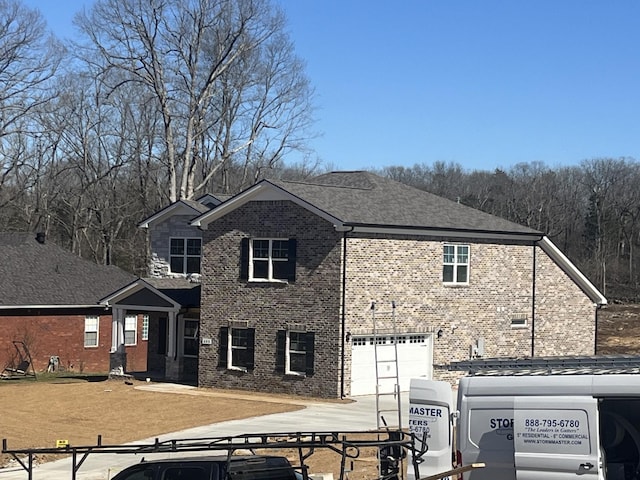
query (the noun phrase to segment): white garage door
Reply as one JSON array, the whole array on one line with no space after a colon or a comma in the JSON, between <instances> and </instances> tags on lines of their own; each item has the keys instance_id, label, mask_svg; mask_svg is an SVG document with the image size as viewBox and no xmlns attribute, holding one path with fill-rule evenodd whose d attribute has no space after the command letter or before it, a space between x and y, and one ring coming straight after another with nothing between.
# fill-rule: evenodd
<instances>
[{"instance_id":1,"label":"white garage door","mask_svg":"<svg viewBox=\"0 0 640 480\"><path fill-rule=\"evenodd\" d=\"M393 336L378 336L378 371L379 377L395 377L395 364L384 360L394 360L394 351L393 342L397 341L398 370L400 391L408 391L411 378L423 376L427 378L432 378L432 334L419 333L421 334L405 334ZM376 364L374 342L374 336L353 336L352 341L352 371L351 396L371 394L376 394ZM392 392L395 379L380 379L380 393Z\"/></svg>"}]
</instances>

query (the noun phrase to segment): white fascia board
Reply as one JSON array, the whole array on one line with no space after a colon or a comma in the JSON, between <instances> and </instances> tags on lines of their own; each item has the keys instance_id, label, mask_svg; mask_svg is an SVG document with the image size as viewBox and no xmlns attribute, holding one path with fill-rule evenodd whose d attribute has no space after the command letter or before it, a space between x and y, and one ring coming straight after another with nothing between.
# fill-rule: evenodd
<instances>
[{"instance_id":1,"label":"white fascia board","mask_svg":"<svg viewBox=\"0 0 640 480\"><path fill-rule=\"evenodd\" d=\"M100 300L99 304L111 307L121 299L133 294L144 289L148 289L161 298L174 306L170 310L178 312L182 306L158 290L150 284L142 279L138 279L125 287ZM130 307L140 309L141 305L139 305ZM166 311L167 309L163 307L162 311Z\"/></svg>"},{"instance_id":2,"label":"white fascia board","mask_svg":"<svg viewBox=\"0 0 640 480\"><path fill-rule=\"evenodd\" d=\"M415 235L441 237L445 239L455 238L492 240L501 241L526 241L535 242L540 240L541 236L533 234L521 234L502 232L466 231L457 230L435 229L413 228L373 226L360 226L347 224L340 230L357 233L364 233L368 234L377 233L399 235Z\"/></svg>"},{"instance_id":3,"label":"white fascia board","mask_svg":"<svg viewBox=\"0 0 640 480\"><path fill-rule=\"evenodd\" d=\"M343 225L342 221L276 185L268 181L264 180L234 197L218 207L201 215L193 220L189 225L199 227L205 231L209 224L247 203L253 201L263 201L286 200L291 201L333 224L338 229Z\"/></svg>"},{"instance_id":4,"label":"white fascia board","mask_svg":"<svg viewBox=\"0 0 640 480\"><path fill-rule=\"evenodd\" d=\"M600 305L605 305L608 303L606 298L602 294L587 278L553 243L549 238L545 236L540 240L539 245L546 254L576 283L595 304Z\"/></svg>"},{"instance_id":5,"label":"white fascia board","mask_svg":"<svg viewBox=\"0 0 640 480\"><path fill-rule=\"evenodd\" d=\"M158 212L147 219L138 224L138 228L149 228L151 224L156 223L174 215L180 214L193 215L197 215L201 213L181 200L180 200L162 209Z\"/></svg>"},{"instance_id":6,"label":"white fascia board","mask_svg":"<svg viewBox=\"0 0 640 480\"><path fill-rule=\"evenodd\" d=\"M76 305L50 305L4 305L0 306L0 310L27 309L81 309L104 308L109 308L111 307L100 304Z\"/></svg>"}]
</instances>

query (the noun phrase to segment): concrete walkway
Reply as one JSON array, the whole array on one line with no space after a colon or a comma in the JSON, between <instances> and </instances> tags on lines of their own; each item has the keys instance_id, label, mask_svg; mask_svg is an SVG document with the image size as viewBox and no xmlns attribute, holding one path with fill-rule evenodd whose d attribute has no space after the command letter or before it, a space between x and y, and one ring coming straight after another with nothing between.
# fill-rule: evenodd
<instances>
[{"instance_id":1,"label":"concrete walkway","mask_svg":"<svg viewBox=\"0 0 640 480\"><path fill-rule=\"evenodd\" d=\"M317 402L293 399L288 400L298 404L302 404L306 407L297 411L274 414L240 420L236 420L201 426L158 437L160 441L175 439L218 437L257 433L355 431L376 429L377 425L375 395L354 397L352 403ZM139 462L141 457L130 455L104 454L93 454L88 456L78 471L76 480L108 480L124 467ZM34 469L33 480L71 480L72 461L69 457L44 464ZM173 384L154 383L135 387L148 390L193 395L212 394L203 389ZM0 469L0 480L26 480L28 476L26 471L20 468ZM407 427L408 413L408 391L401 394L402 404L402 419L403 427ZM386 396L380 399L380 410L394 410L397 406L397 400ZM256 395L230 394L216 392L215 394L257 400ZM144 454L147 459L158 457L165 458L179 454ZM388 418L389 425L397 425L397 417L391 412ZM283 402L281 398L260 397L261 401ZM155 437L133 443L149 444L154 442Z\"/></svg>"}]
</instances>

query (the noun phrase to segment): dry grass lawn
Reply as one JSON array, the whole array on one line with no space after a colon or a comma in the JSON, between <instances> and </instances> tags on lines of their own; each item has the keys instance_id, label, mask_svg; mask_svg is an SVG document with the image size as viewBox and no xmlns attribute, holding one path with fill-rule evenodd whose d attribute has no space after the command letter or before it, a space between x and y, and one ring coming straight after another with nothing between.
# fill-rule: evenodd
<instances>
[{"instance_id":1,"label":"dry grass lawn","mask_svg":"<svg viewBox=\"0 0 640 480\"><path fill-rule=\"evenodd\" d=\"M233 392L204 389L204 395L190 395L147 391L133 388L143 383L135 380L131 386L120 380L96 382L79 381L62 383L37 382L26 380L0 380L0 438L7 439L9 449L54 447L57 440L67 440L71 446L96 445L98 435L102 436L102 444L119 444L212 423L301 409L300 398L274 395L263 397L246 392ZM326 449L320 449L306 461L312 472L332 472L337 479L340 471L340 456ZM349 478L353 480L363 479L377 473L376 449L370 449L362 454L363 459L355 462ZM288 456L295 463L297 452L293 451L269 452ZM0 455L0 466L10 460L10 455ZM60 458L56 456L37 460L44 461Z\"/></svg>"}]
</instances>

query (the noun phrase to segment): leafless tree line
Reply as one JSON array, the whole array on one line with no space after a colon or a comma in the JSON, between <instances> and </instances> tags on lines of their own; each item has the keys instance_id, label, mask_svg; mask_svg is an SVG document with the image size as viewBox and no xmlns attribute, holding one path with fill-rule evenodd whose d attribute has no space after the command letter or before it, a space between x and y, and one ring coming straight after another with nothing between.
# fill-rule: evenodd
<instances>
[{"instance_id":1,"label":"leafless tree line","mask_svg":"<svg viewBox=\"0 0 640 480\"><path fill-rule=\"evenodd\" d=\"M95 262L117 265L142 276L146 269L146 241L136 224L172 201L197 198L204 193L236 193L263 177L302 178L321 171L305 145L312 134L313 91L286 31L284 15L267 0L98 0L91 9L76 16L80 40L64 43L49 35L39 13L23 6L18 0L0 0L0 230L43 232L53 241ZM579 166L552 169L541 163L521 164L507 170L465 172L460 165L439 162L432 165L390 166L377 173L542 231L548 235L610 299L637 300L640 265L636 249L640 241L640 167L633 158L584 160ZM283 162L294 151L302 154L303 162L294 165Z\"/></svg>"},{"instance_id":2,"label":"leafless tree line","mask_svg":"<svg viewBox=\"0 0 640 480\"><path fill-rule=\"evenodd\" d=\"M303 62L295 55L282 12L267 0L98 0L89 11L78 13L74 21L80 33L77 41L64 43L49 35L40 13L21 4L19 0L0 0L0 224L3 229L39 230L76 253L106 264L115 262L137 273L145 267L138 253L144 242L135 224L171 201L196 198L207 192L232 193L254 183L257 178L283 169L282 159L293 150L307 156L305 142L312 133L313 91L305 74ZM303 168L314 169L310 159Z\"/></svg>"}]
</instances>

